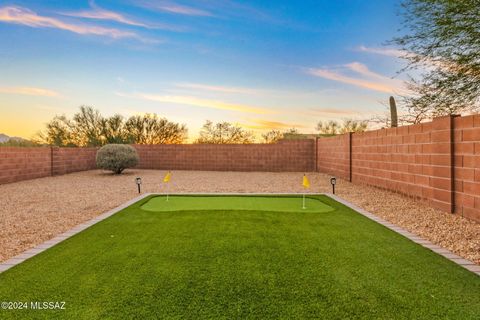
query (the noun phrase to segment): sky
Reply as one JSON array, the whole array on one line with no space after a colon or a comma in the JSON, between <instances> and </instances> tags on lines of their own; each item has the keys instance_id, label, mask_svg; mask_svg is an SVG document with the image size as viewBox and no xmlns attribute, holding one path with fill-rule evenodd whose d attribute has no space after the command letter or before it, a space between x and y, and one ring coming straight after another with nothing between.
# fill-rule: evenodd
<instances>
[{"instance_id":1,"label":"sky","mask_svg":"<svg viewBox=\"0 0 480 320\"><path fill-rule=\"evenodd\" d=\"M16 1L0 1L0 133L31 138L55 115L71 116L83 105L93 106L106 116L120 114L126 117L137 114L153 113L188 126L190 139L194 138L205 121L228 121L259 133L273 129L285 130L293 127L304 133L313 133L317 122L322 120L365 119L385 112L388 97L402 92L404 75L396 74L405 64L399 57L399 51L384 44L398 34L400 26L399 3L393 0L370 1L356 0L254 1L220 0L176 0Z\"/></svg>"}]
</instances>

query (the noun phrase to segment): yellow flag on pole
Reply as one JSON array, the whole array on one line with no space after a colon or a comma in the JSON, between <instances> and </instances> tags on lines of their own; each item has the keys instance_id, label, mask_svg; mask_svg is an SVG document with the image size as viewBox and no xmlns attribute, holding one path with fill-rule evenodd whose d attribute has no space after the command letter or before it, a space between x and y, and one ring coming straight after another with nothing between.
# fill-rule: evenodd
<instances>
[{"instance_id":1,"label":"yellow flag on pole","mask_svg":"<svg viewBox=\"0 0 480 320\"><path fill-rule=\"evenodd\" d=\"M170 180L171 176L171 172L168 172L165 177L164 176L163 182L168 183Z\"/></svg>"},{"instance_id":2,"label":"yellow flag on pole","mask_svg":"<svg viewBox=\"0 0 480 320\"><path fill-rule=\"evenodd\" d=\"M306 175L304 174L303 178L303 182L302 184L304 188L310 188L310 183Z\"/></svg>"}]
</instances>

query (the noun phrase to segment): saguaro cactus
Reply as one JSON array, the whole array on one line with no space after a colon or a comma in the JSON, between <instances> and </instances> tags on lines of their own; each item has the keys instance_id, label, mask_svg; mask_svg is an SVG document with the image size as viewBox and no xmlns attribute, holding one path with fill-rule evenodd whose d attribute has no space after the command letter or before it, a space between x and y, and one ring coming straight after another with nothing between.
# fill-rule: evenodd
<instances>
[{"instance_id":1,"label":"saguaro cactus","mask_svg":"<svg viewBox=\"0 0 480 320\"><path fill-rule=\"evenodd\" d=\"M389 100L391 117L391 127L398 127L398 122L397 109L395 100L393 96L390 96Z\"/></svg>"}]
</instances>

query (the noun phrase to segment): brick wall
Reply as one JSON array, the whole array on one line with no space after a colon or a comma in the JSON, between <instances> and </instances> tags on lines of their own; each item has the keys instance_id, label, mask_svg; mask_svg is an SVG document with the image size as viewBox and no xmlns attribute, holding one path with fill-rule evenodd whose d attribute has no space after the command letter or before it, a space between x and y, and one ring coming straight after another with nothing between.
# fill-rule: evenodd
<instances>
[{"instance_id":1,"label":"brick wall","mask_svg":"<svg viewBox=\"0 0 480 320\"><path fill-rule=\"evenodd\" d=\"M455 212L464 216L480 221L480 115L460 117L454 118L454 138L455 142L454 149L455 158L454 162L455 190L454 196L455 204Z\"/></svg>"},{"instance_id":2,"label":"brick wall","mask_svg":"<svg viewBox=\"0 0 480 320\"><path fill-rule=\"evenodd\" d=\"M316 151L317 155L316 159L317 163L316 165L317 171L326 172L349 181L351 180L350 173L351 173L350 166L350 140L353 134L347 134L326 138L318 138Z\"/></svg>"},{"instance_id":3,"label":"brick wall","mask_svg":"<svg viewBox=\"0 0 480 320\"><path fill-rule=\"evenodd\" d=\"M464 117L446 117L436 118L431 122L408 126L371 131L327 138L319 138L317 142L317 167L319 171L345 177L351 175L351 181L355 183L365 183L410 196L427 200L431 206L449 212L455 212L480 221L480 115ZM350 140L351 148L345 146Z\"/></svg>"},{"instance_id":4,"label":"brick wall","mask_svg":"<svg viewBox=\"0 0 480 320\"><path fill-rule=\"evenodd\" d=\"M314 140L285 140L275 144L223 145L191 144L187 145L135 145L140 157L139 168L152 169L193 170L232 171L315 171L314 151L315 145Z\"/></svg>"},{"instance_id":5,"label":"brick wall","mask_svg":"<svg viewBox=\"0 0 480 320\"><path fill-rule=\"evenodd\" d=\"M138 150L140 157L139 168L152 169L237 171L315 171L315 165L314 140L290 140L272 144L230 145L139 145L133 146ZM96 169L95 158L97 148L62 148L56 147L34 148L0 147L0 184L54 175L59 175L79 171Z\"/></svg>"},{"instance_id":6,"label":"brick wall","mask_svg":"<svg viewBox=\"0 0 480 320\"><path fill-rule=\"evenodd\" d=\"M352 144L352 181L369 184L411 196L426 199L431 202L431 206L450 212L452 203L450 141L450 117L436 119L432 122L416 125L372 131L353 135Z\"/></svg>"},{"instance_id":7,"label":"brick wall","mask_svg":"<svg viewBox=\"0 0 480 320\"><path fill-rule=\"evenodd\" d=\"M17 181L37 178L51 175L51 149L47 147L43 148L32 148L0 147L0 184L8 183Z\"/></svg>"},{"instance_id":8,"label":"brick wall","mask_svg":"<svg viewBox=\"0 0 480 320\"><path fill-rule=\"evenodd\" d=\"M53 158L52 165L52 175L61 175L73 172L83 171L96 169L96 160L95 162L97 148L66 148L52 147L52 154Z\"/></svg>"},{"instance_id":9,"label":"brick wall","mask_svg":"<svg viewBox=\"0 0 480 320\"><path fill-rule=\"evenodd\" d=\"M0 147L0 184L9 183L19 181L55 175L60 175L72 172L95 169L96 167L95 162L96 148L69 148L47 147L34 147L30 148L18 147Z\"/></svg>"}]
</instances>

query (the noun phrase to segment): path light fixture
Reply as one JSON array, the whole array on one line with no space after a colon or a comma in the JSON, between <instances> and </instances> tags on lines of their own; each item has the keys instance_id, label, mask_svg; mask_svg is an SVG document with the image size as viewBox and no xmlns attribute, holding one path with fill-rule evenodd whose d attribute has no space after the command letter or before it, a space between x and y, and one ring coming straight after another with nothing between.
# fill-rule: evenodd
<instances>
[{"instance_id":1,"label":"path light fixture","mask_svg":"<svg viewBox=\"0 0 480 320\"><path fill-rule=\"evenodd\" d=\"M141 189L142 179L139 177L138 176L135 180L136 183L138 188L138 192L139 194L141 193Z\"/></svg>"},{"instance_id":2,"label":"path light fixture","mask_svg":"<svg viewBox=\"0 0 480 320\"><path fill-rule=\"evenodd\" d=\"M336 178L334 177L333 176L330 180L331 186L332 184L332 193L335 194L335 192Z\"/></svg>"}]
</instances>

